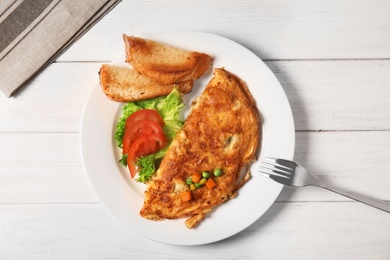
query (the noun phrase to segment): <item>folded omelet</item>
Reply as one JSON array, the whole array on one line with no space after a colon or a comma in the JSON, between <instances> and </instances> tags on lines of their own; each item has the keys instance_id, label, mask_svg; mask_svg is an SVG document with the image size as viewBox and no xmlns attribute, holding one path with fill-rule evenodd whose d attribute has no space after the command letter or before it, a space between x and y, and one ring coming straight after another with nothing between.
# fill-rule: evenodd
<instances>
[{"instance_id":1,"label":"folded omelet","mask_svg":"<svg viewBox=\"0 0 390 260\"><path fill-rule=\"evenodd\" d=\"M191 110L182 128L177 134L169 148L155 175L148 184L145 193L144 204L140 212L141 217L153 220L188 218L185 223L188 228L193 228L215 207L235 196L237 191L249 178L248 170L243 176L242 171L255 157L260 144L261 131L259 114L254 100L244 82L234 75L223 69L214 69L214 76L208 84L202 94L192 103ZM205 185L190 179L195 173L209 173L206 179L212 179L213 185ZM212 173L216 170L220 171L216 176ZM186 199L182 198L186 193Z\"/></svg>"}]
</instances>

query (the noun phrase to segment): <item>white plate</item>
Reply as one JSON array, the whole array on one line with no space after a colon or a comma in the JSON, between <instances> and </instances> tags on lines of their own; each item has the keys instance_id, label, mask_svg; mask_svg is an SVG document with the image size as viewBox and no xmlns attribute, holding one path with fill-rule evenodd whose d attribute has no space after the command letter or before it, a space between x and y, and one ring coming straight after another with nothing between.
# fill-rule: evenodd
<instances>
[{"instance_id":1,"label":"white plate","mask_svg":"<svg viewBox=\"0 0 390 260\"><path fill-rule=\"evenodd\" d=\"M97 80L96 86L93 90L86 104L81 124L81 149L85 170L95 190L102 201L112 212L119 219L134 232L153 240L176 245L196 245L209 243L221 240L231 236L241 231L259 219L274 202L282 189L282 185L276 183L256 173L259 162L252 163L251 170L253 174L251 179L239 192L237 197L219 206L195 229L187 229L184 223L184 219L176 220L154 221L147 220L140 217L139 212L143 203L143 192L145 185L137 183L129 178L128 170L118 164L120 150L115 145L113 138L116 123L121 112L122 104L111 101L105 96L101 90ZM253 53L237 43L230 40L216 35L198 32L175 32L155 36L153 39L182 48L204 52L214 57L213 68L223 67L245 81L257 102L257 105L263 119L263 139L261 151L261 156L269 156L293 159L295 140L295 134L293 118L290 106L282 87L270 69ZM200 94L213 75L211 71L197 80L193 91L185 99L187 111L191 100ZM124 53L124 46L118 46L119 50Z\"/></svg>"}]
</instances>

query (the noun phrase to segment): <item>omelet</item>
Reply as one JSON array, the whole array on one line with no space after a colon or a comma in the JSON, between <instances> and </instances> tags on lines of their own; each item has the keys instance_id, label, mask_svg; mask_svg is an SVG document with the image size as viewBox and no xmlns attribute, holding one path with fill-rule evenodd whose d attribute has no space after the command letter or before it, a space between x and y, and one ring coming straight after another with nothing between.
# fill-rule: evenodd
<instances>
[{"instance_id":1,"label":"omelet","mask_svg":"<svg viewBox=\"0 0 390 260\"><path fill-rule=\"evenodd\" d=\"M182 128L177 134L168 149L166 154L153 178L148 182L145 193L144 203L139 215L145 218L152 220L187 218L185 225L189 228L194 228L217 206L236 196L238 190L250 177L248 164L254 160L261 141L261 123L256 104L245 83L235 75L222 68L216 68L214 72L214 76L205 88L202 94L192 103L190 112ZM194 178L202 174L200 181ZM210 179L211 185L204 184Z\"/></svg>"}]
</instances>

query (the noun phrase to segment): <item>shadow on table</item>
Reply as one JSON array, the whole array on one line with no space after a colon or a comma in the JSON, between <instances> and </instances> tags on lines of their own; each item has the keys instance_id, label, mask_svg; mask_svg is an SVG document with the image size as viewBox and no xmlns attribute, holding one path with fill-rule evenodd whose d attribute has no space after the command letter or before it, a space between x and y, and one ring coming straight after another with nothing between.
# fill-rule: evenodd
<instances>
[{"instance_id":1,"label":"shadow on table","mask_svg":"<svg viewBox=\"0 0 390 260\"><path fill-rule=\"evenodd\" d=\"M308 152L310 149L310 137L308 133L310 129L306 106L302 96L300 95L301 89L294 76L289 74L290 68L294 66L299 66L299 63L304 61L265 61L266 64L274 74L282 86L290 103L294 119L295 131L295 146L294 161L305 166L307 164ZM289 187L283 189L277 201L288 201L297 190L294 188Z\"/></svg>"}]
</instances>

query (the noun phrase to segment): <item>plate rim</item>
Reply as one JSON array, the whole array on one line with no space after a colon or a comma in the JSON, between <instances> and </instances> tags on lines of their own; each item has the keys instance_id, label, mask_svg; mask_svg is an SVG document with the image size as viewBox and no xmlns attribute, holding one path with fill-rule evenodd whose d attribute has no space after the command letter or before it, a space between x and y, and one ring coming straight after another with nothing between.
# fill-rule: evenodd
<instances>
[{"instance_id":1,"label":"plate rim","mask_svg":"<svg viewBox=\"0 0 390 260\"><path fill-rule=\"evenodd\" d=\"M223 36L218 35L205 32L193 31L177 31L173 32L168 32L156 35L148 38L153 39L160 39L173 34L191 35L195 34L204 37L213 37L223 41L227 41L245 50L256 57L260 63L262 63L269 76L274 77L274 79L278 84L284 98L284 102L288 108L287 115L290 119L290 127L294 131L290 132L292 144L288 153L289 156L283 157L286 159L293 159L295 150L295 128L291 106L286 94L276 76L266 64L254 53L241 44ZM139 232L130 227L132 231L142 236L159 242L177 245L197 245L213 243L230 237L238 233L247 228L259 219L272 205L284 187L278 183L275 189L275 193L276 195L272 202L262 208L266 209L253 221L249 223L243 228L239 230L236 230L227 235L221 236L223 237L205 239L204 241L185 241L175 242L156 238L150 235ZM80 127L80 146L84 170L96 193L105 206L115 215L111 207L105 202L106 200L103 195L97 191L95 181L88 172L88 168L85 161L85 147L83 147L83 141L85 122L87 114L86 113L90 101L96 91L100 90L99 82L94 84L96 85L92 88L84 107ZM258 161L252 164L251 169L257 166ZM194 232L194 230L190 230L187 232Z\"/></svg>"}]
</instances>

